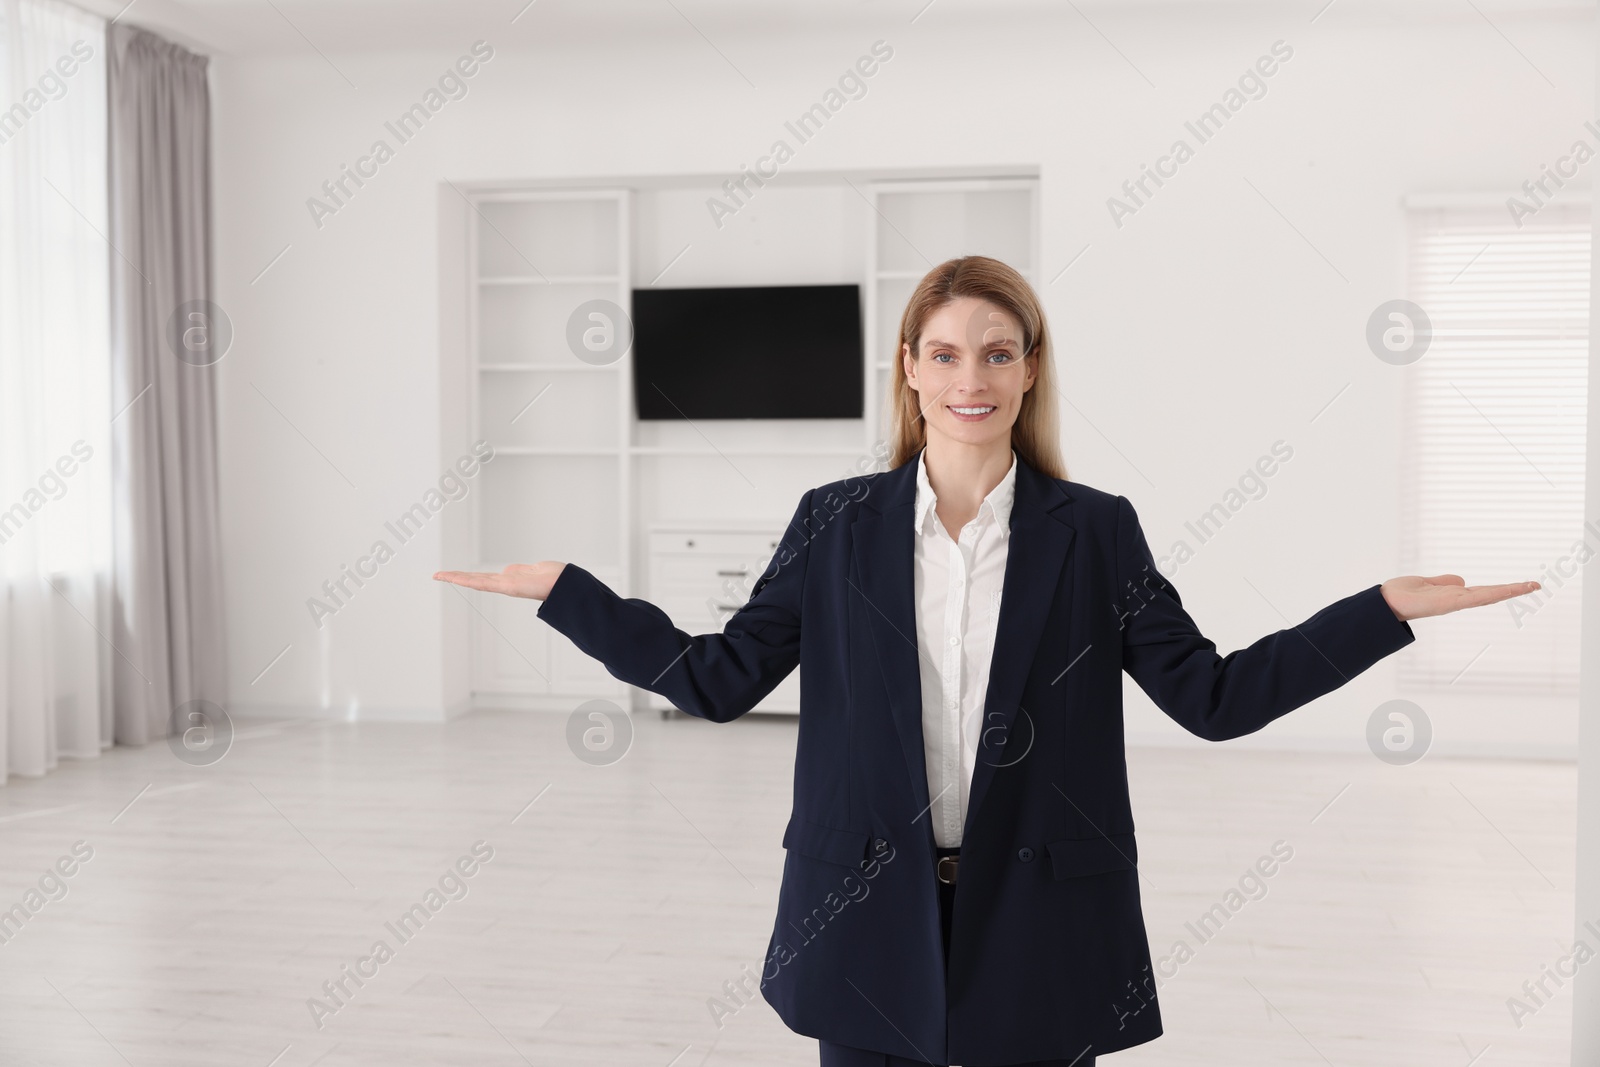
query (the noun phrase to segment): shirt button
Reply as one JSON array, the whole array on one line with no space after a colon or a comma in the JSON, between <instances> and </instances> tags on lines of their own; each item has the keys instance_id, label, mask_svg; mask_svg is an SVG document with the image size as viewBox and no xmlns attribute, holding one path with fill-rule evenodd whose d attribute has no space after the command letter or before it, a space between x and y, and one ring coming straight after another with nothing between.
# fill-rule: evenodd
<instances>
[{"instance_id":1,"label":"shirt button","mask_svg":"<svg viewBox=\"0 0 1600 1067\"><path fill-rule=\"evenodd\" d=\"M961 639L957 636L951 636L949 639L949 644L953 646L958 645Z\"/></svg>"}]
</instances>

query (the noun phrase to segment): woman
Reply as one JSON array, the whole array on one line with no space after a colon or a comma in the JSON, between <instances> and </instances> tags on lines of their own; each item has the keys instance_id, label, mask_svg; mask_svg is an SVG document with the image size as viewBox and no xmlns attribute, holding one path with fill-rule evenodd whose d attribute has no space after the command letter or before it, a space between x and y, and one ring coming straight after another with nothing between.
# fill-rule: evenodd
<instances>
[{"instance_id":1,"label":"woman","mask_svg":"<svg viewBox=\"0 0 1600 1067\"><path fill-rule=\"evenodd\" d=\"M1167 714L1196 735L1218 741L1249 733L1338 686L1415 639L1407 621L1502 600L1540 588L1535 582L1468 588L1454 575L1396 578L1341 599L1300 624L1223 658L1195 626L1171 584L1157 570L1133 507L1125 498L1067 480L1059 454L1051 348L1042 307L1026 280L1001 262L975 255L942 263L920 282L902 316L889 471L822 485L805 493L771 564L721 634L688 635L648 601L622 598L577 564L513 565L500 574L438 573L445 582L544 601L537 614L624 681L665 695L686 712L722 723L744 714L799 665L802 697L792 815L782 842L788 851L761 991L793 1031L819 1038L822 1065L1092 1065L1097 1057L1161 1035L1141 906L1124 756L1120 674L1126 670Z\"/></svg>"}]
</instances>

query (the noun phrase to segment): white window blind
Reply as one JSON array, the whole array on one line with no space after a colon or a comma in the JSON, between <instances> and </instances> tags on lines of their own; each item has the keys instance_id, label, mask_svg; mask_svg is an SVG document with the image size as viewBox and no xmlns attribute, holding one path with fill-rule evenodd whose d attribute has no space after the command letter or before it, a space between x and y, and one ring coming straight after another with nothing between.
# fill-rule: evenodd
<instances>
[{"instance_id":1,"label":"white window blind","mask_svg":"<svg viewBox=\"0 0 1600 1067\"><path fill-rule=\"evenodd\" d=\"M1427 621L1429 633L1401 662L1402 687L1468 693L1576 695L1578 673L1582 557L1600 550L1600 538L1582 530L1591 243L1588 205L1549 204L1518 228L1504 208L1437 207L1410 211L1409 297L1428 314L1435 334L1421 360L1407 367L1406 426L1402 475L1404 564L1410 574L1456 573L1470 585L1534 579L1545 589L1517 600Z\"/></svg>"}]
</instances>

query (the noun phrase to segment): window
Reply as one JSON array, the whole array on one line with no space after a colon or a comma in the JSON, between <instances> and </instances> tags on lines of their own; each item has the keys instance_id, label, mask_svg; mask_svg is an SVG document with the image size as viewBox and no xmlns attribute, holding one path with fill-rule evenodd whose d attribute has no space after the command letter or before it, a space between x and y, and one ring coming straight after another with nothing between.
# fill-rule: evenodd
<instances>
[{"instance_id":1,"label":"window","mask_svg":"<svg viewBox=\"0 0 1600 1067\"><path fill-rule=\"evenodd\" d=\"M1504 207L1434 207L1410 212L1409 296L1431 319L1433 339L1421 359L1403 369L1407 375L1406 424L1402 473L1404 564L1409 574L1456 573L1471 585L1537 579L1545 588L1527 597L1434 621L1429 636L1401 661L1400 684L1409 689L1450 689L1455 692L1576 695L1578 681L1581 562L1600 549L1600 535L1583 528L1586 386L1589 358L1590 234L1588 205L1551 203L1517 227Z\"/></svg>"},{"instance_id":2,"label":"window","mask_svg":"<svg viewBox=\"0 0 1600 1067\"><path fill-rule=\"evenodd\" d=\"M108 118L104 19L60 0L0 0L0 675L1 785L9 774L42 775L63 757L94 758L111 741L112 629L111 390L107 146Z\"/></svg>"}]
</instances>

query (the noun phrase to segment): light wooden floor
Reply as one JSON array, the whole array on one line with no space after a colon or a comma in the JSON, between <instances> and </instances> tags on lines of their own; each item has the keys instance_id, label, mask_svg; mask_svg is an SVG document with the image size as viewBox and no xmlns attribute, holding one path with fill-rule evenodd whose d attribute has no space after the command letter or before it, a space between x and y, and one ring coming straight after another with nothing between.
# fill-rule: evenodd
<instances>
[{"instance_id":1,"label":"light wooden floor","mask_svg":"<svg viewBox=\"0 0 1600 1067\"><path fill-rule=\"evenodd\" d=\"M634 749L614 767L587 767L567 749L561 715L477 713L449 725L245 723L232 752L212 768L186 767L163 744L123 750L0 789L0 909L9 909L80 838L95 850L65 885L0 951L0 1064L232 1067L446 1064L814 1065L816 1042L791 1034L759 998L717 1028L706 1005L745 964L758 971L772 923L791 788L794 721L756 716L729 725L639 715ZM1136 749L1130 756L1149 937L1158 957L1180 936L1197 952L1161 990L1166 1036L1102 1061L1119 1065L1292 1065L1566 1066L1571 995L1562 990L1519 1030L1505 1002L1572 945L1574 765L1427 760L1405 769L1364 757L1272 755L1220 746L1197 751ZM1295 856L1205 945L1185 931L1281 838ZM481 839L494 856L404 945L385 929ZM399 948L319 1031L306 1002L382 937Z\"/></svg>"}]
</instances>

